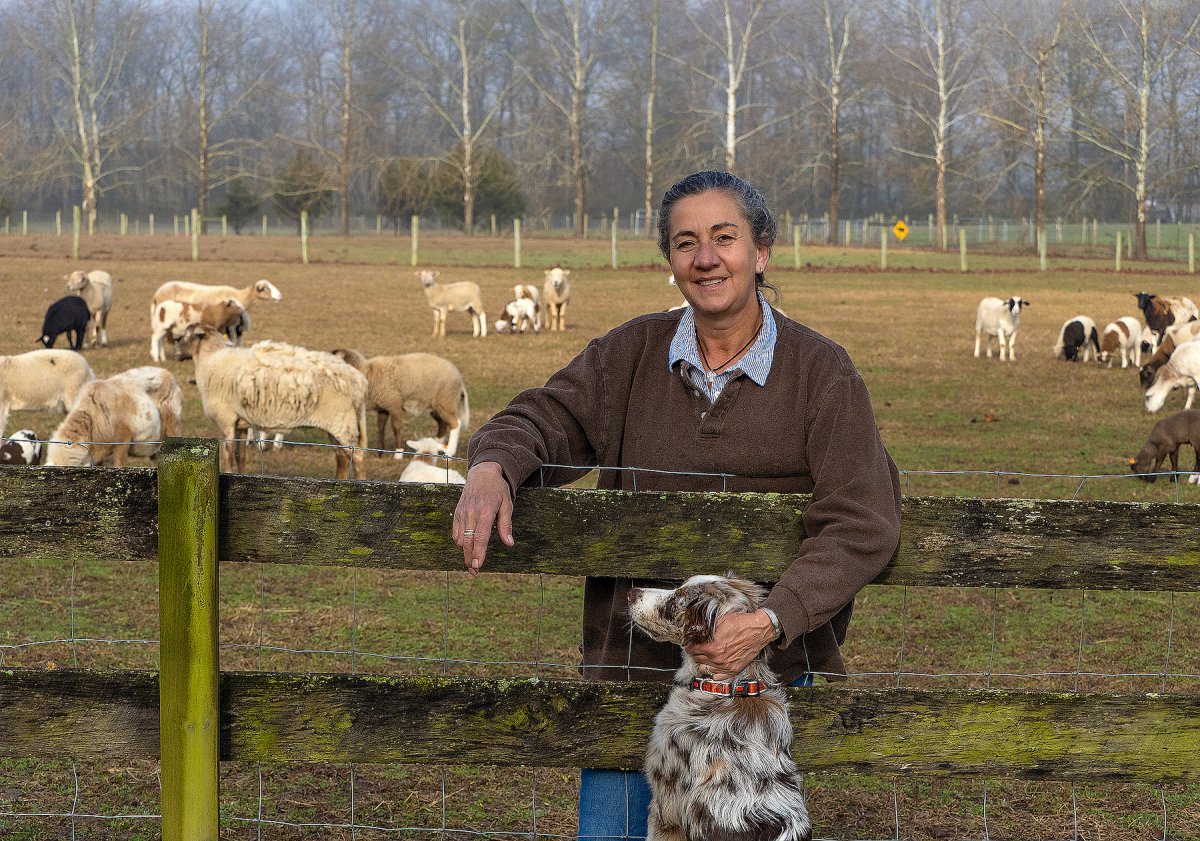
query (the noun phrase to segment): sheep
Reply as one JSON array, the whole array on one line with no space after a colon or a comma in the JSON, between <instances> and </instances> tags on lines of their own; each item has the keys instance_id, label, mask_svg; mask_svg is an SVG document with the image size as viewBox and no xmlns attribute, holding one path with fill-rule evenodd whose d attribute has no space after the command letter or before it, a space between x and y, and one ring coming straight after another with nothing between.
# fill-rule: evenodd
<instances>
[{"instance_id":1,"label":"sheep","mask_svg":"<svg viewBox=\"0 0 1200 841\"><path fill-rule=\"evenodd\" d=\"M1182 323L1200 318L1200 311L1190 299L1185 297L1165 297L1144 292L1132 293L1137 299L1139 308L1143 313L1147 325L1156 335L1160 343L1167 328L1175 323Z\"/></svg>"},{"instance_id":2,"label":"sheep","mask_svg":"<svg viewBox=\"0 0 1200 841\"><path fill-rule=\"evenodd\" d=\"M369 359L356 350L338 348L332 353L364 374L369 384L366 406L378 412L378 449L386 449L386 434L389 417L393 429L397 450L393 458L404 458L399 449L402 433L402 415L429 413L437 424L437 437L446 442L446 453L455 456L461 433L470 425L469 399L460 370L449 360L427 353L413 353L396 356L376 356Z\"/></svg>"},{"instance_id":3,"label":"sheep","mask_svg":"<svg viewBox=\"0 0 1200 841\"><path fill-rule=\"evenodd\" d=\"M1099 355L1100 345L1095 322L1087 315L1077 315L1067 320L1060 330L1058 339L1053 349L1055 358L1070 361L1088 361L1089 355Z\"/></svg>"},{"instance_id":4,"label":"sheep","mask_svg":"<svg viewBox=\"0 0 1200 841\"><path fill-rule=\"evenodd\" d=\"M542 299L549 315L550 331L565 331L565 313L567 306L570 302L571 294L570 284L568 279L569 271L561 268L555 267L544 272L545 278Z\"/></svg>"},{"instance_id":5,"label":"sheep","mask_svg":"<svg viewBox=\"0 0 1200 841\"><path fill-rule=\"evenodd\" d=\"M524 333L531 326L535 334L540 331L541 323L533 301L528 298L519 298L507 303L504 309L505 318L496 321L495 328L498 333L510 332L514 333L519 332Z\"/></svg>"},{"instance_id":6,"label":"sheep","mask_svg":"<svg viewBox=\"0 0 1200 841\"><path fill-rule=\"evenodd\" d=\"M81 389L75 404L53 434L47 446L45 464L49 466L96 466L106 463L118 468L126 466L129 455L151 457L156 455L164 438L179 434L182 414L182 390L169 371L159 367L145 366L131 369L104 379L92 380Z\"/></svg>"},{"instance_id":7,"label":"sheep","mask_svg":"<svg viewBox=\"0 0 1200 841\"><path fill-rule=\"evenodd\" d=\"M1167 361L1156 372L1152 382L1145 392L1145 407L1148 412L1156 412L1161 409L1170 391L1176 388L1187 387L1188 391L1184 409L1190 409L1194 400L1198 377L1200 377L1200 340L1178 345Z\"/></svg>"},{"instance_id":8,"label":"sheep","mask_svg":"<svg viewBox=\"0 0 1200 841\"><path fill-rule=\"evenodd\" d=\"M1162 342L1146 364L1139 369L1139 380L1143 388L1148 388L1151 384L1158 369L1167 362L1176 349L1181 345L1195 340L1200 337L1200 320L1173 325L1167 329Z\"/></svg>"},{"instance_id":9,"label":"sheep","mask_svg":"<svg viewBox=\"0 0 1200 841\"><path fill-rule=\"evenodd\" d=\"M1169 457L1172 472L1178 472L1178 452L1181 445L1190 444L1196 456L1196 464L1188 481L1193 483L1200 475L1200 411L1188 409L1174 414L1155 423L1146 441L1137 455L1129 460L1130 469L1146 482L1154 483L1165 459Z\"/></svg>"},{"instance_id":10,"label":"sheep","mask_svg":"<svg viewBox=\"0 0 1200 841\"><path fill-rule=\"evenodd\" d=\"M1097 362L1111 368L1117 352L1120 353L1122 369L1127 368L1130 360L1133 360L1135 367L1141 367L1141 323L1133 316L1124 316L1106 325L1101 336L1099 353L1097 357Z\"/></svg>"},{"instance_id":11,"label":"sheep","mask_svg":"<svg viewBox=\"0 0 1200 841\"><path fill-rule=\"evenodd\" d=\"M520 299L525 298L532 301L536 310L540 311L542 303L542 295L540 290L535 286L531 284L517 284L513 286L514 294L514 299Z\"/></svg>"},{"instance_id":12,"label":"sheep","mask_svg":"<svg viewBox=\"0 0 1200 841\"><path fill-rule=\"evenodd\" d=\"M91 346L107 347L106 321L112 306L113 294L112 276L107 272L96 269L87 272L76 270L64 276L67 291L79 296L87 303L91 316L85 342Z\"/></svg>"},{"instance_id":13,"label":"sheep","mask_svg":"<svg viewBox=\"0 0 1200 841\"><path fill-rule=\"evenodd\" d=\"M41 463L42 451L42 446L35 431L31 429L23 429L16 432L0 444L0 464L21 465L37 465Z\"/></svg>"},{"instance_id":14,"label":"sheep","mask_svg":"<svg viewBox=\"0 0 1200 841\"><path fill-rule=\"evenodd\" d=\"M1143 354L1154 354L1159 346L1158 335L1147 326L1142 328L1139 347Z\"/></svg>"},{"instance_id":15,"label":"sheep","mask_svg":"<svg viewBox=\"0 0 1200 841\"><path fill-rule=\"evenodd\" d=\"M41 334L38 340L47 348L52 348L60 334L66 333L71 350L81 351L91 317L87 303L81 298L75 295L68 295L52 303L47 309L44 319Z\"/></svg>"},{"instance_id":16,"label":"sheep","mask_svg":"<svg viewBox=\"0 0 1200 841\"><path fill-rule=\"evenodd\" d=\"M84 384L94 379L94 374L86 359L80 354L72 350L40 349L21 354L0 357L0 435L4 434L10 410L36 410L66 413L71 407Z\"/></svg>"},{"instance_id":17,"label":"sheep","mask_svg":"<svg viewBox=\"0 0 1200 841\"><path fill-rule=\"evenodd\" d=\"M432 335L444 337L445 333L447 315L452 311L462 311L468 313L472 320L472 337L487 337L487 321L479 285L473 282L464 281L447 284L437 283L438 271L422 270L415 273L422 285L428 303L433 310L434 322Z\"/></svg>"},{"instance_id":18,"label":"sheep","mask_svg":"<svg viewBox=\"0 0 1200 841\"><path fill-rule=\"evenodd\" d=\"M974 356L979 358L982 336L987 336L987 358L992 358L991 337L996 337L999 345L999 360L1003 360L1015 361L1015 334L1019 328L1020 314L1023 307L1029 306L1030 302L1017 296L1004 300L994 297L986 297L981 300L977 308L976 333Z\"/></svg>"},{"instance_id":19,"label":"sheep","mask_svg":"<svg viewBox=\"0 0 1200 841\"><path fill-rule=\"evenodd\" d=\"M172 300L184 303L216 304L228 298L235 298L245 309L241 321L224 331L236 347L241 345L242 336L250 327L248 311L256 300L280 301L282 297L280 290L267 279L261 279L251 285L243 288L221 285L209 285L180 281L170 281L161 285L154 293L151 306L151 331L155 329L155 317L157 305L164 301Z\"/></svg>"},{"instance_id":20,"label":"sheep","mask_svg":"<svg viewBox=\"0 0 1200 841\"><path fill-rule=\"evenodd\" d=\"M409 440L405 443L414 454L412 459L399 478L399 482L450 484L465 484L465 478L457 471L449 467L444 445L436 439L427 437L415 440Z\"/></svg>"},{"instance_id":21,"label":"sheep","mask_svg":"<svg viewBox=\"0 0 1200 841\"><path fill-rule=\"evenodd\" d=\"M222 434L221 469L228 472L235 466L240 473L244 466L245 448L239 445L249 427L273 433L300 427L314 427L324 430L335 444L336 478L365 478L363 452L367 445L366 406L368 383L366 376L336 356L280 342L263 341L246 348L233 347L218 332L199 324L188 327L182 343L188 345L193 360L197 384L206 416L216 425Z\"/></svg>"},{"instance_id":22,"label":"sheep","mask_svg":"<svg viewBox=\"0 0 1200 841\"><path fill-rule=\"evenodd\" d=\"M165 300L156 304L152 320L151 355L152 361L166 361L164 343L173 347L175 358L185 358L178 343L184 337L187 327L193 324L202 324L226 334L232 329L239 329L246 309L236 297L227 297L216 303L190 303L173 300Z\"/></svg>"}]
</instances>

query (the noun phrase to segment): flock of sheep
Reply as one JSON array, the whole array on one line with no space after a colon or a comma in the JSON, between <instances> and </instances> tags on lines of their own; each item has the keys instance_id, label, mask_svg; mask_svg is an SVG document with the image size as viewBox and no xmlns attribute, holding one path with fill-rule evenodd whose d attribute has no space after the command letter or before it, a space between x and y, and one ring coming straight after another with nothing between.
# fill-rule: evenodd
<instances>
[{"instance_id":1,"label":"flock of sheep","mask_svg":"<svg viewBox=\"0 0 1200 841\"><path fill-rule=\"evenodd\" d=\"M160 286L151 299L151 361L191 359L204 413L221 431L221 470L243 469L247 444L275 434L277 448L288 430L305 427L323 430L334 445L337 478L364 478L368 410L377 412L379 449L386 448L388 426L393 430L395 457L400 460L403 416L428 413L437 422L437 435L404 442L414 455L399 481L461 483L464 477L444 464L446 456L454 456L470 418L469 398L462 375L452 362L427 352L368 358L353 348L317 351L279 341L264 341L242 348L242 338L252 325L249 312L256 301L281 301L283 293L266 278L242 288L171 281ZM113 299L113 279L107 271L75 271L65 276L68 294L48 307L39 339L46 348L0 358L0 437L5 431L10 410L43 410L67 414L42 449L35 431L26 428L0 440L0 463L62 465L126 465L129 456L154 456L164 436L180 434L183 394L173 375L163 367L139 366L99 380L80 351L86 346L107 347L106 323ZM564 330L570 287L567 269L547 269L544 288L519 283L496 326L497 332L540 332L544 306L551 330ZM439 284L436 271L417 272L434 317L434 335L444 335L447 315L458 310L471 315L474 336L487 336L486 314L478 285L471 282ZM71 350L54 349L56 338L65 333Z\"/></svg>"}]
</instances>

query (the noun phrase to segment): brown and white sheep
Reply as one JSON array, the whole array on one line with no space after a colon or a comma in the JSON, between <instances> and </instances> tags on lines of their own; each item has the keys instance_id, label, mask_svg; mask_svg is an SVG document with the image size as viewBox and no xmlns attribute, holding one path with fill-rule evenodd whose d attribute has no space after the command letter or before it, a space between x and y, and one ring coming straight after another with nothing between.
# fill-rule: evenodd
<instances>
[{"instance_id":1,"label":"brown and white sheep","mask_svg":"<svg viewBox=\"0 0 1200 841\"><path fill-rule=\"evenodd\" d=\"M495 322L496 333L525 333L530 327L535 334L540 332L541 323L534 303L531 299L522 297L509 302L503 310L504 318Z\"/></svg>"},{"instance_id":2,"label":"brown and white sheep","mask_svg":"<svg viewBox=\"0 0 1200 841\"><path fill-rule=\"evenodd\" d=\"M446 452L453 457L456 453L460 435L470 425L470 405L463 378L458 368L449 360L427 353L413 353L394 356L378 356L367 358L357 350L339 348L331 352L365 375L369 384L367 406L378 413L378 449L386 449L387 426L390 418L397 450L394 457L400 460L403 456L399 449L402 438L402 418L404 414L415 415L429 413L437 424L437 436L446 443Z\"/></svg>"},{"instance_id":3,"label":"brown and white sheep","mask_svg":"<svg viewBox=\"0 0 1200 841\"><path fill-rule=\"evenodd\" d=\"M153 361L165 361L167 357L165 345L171 348L173 359L187 358L179 342L184 338L187 328L192 325L203 325L225 334L239 325L245 313L245 308L237 298L227 297L216 303L184 302L173 300L165 300L156 304L152 318L151 355Z\"/></svg>"},{"instance_id":4,"label":"brown and white sheep","mask_svg":"<svg viewBox=\"0 0 1200 841\"><path fill-rule=\"evenodd\" d=\"M41 463L42 453L42 445L33 429L23 429L14 433L0 443L0 464L17 465L37 465Z\"/></svg>"},{"instance_id":5,"label":"brown and white sheep","mask_svg":"<svg viewBox=\"0 0 1200 841\"><path fill-rule=\"evenodd\" d=\"M264 341L246 348L232 347L218 332L195 324L188 329L183 342L189 344L204 412L222 433L221 470L244 469L245 447L240 445L250 428L275 433L308 426L324 430L335 444L336 478L364 478L363 453L367 445L366 419L367 377L335 355L280 342Z\"/></svg>"},{"instance_id":6,"label":"brown and white sheep","mask_svg":"<svg viewBox=\"0 0 1200 841\"><path fill-rule=\"evenodd\" d=\"M1200 318L1200 311L1189 298L1160 296L1144 292L1133 293L1137 299L1139 308L1143 313L1147 325L1156 335L1160 343L1167 328L1176 323L1183 323Z\"/></svg>"},{"instance_id":7,"label":"brown and white sheep","mask_svg":"<svg viewBox=\"0 0 1200 841\"><path fill-rule=\"evenodd\" d=\"M170 300L185 303L216 304L228 298L235 298L245 309L240 322L224 332L236 346L241 346L242 336L250 327L249 310L256 300L279 301L283 298L280 290L268 280L260 279L251 285L241 289L225 285L208 285L182 281L170 281L161 285L154 293L151 306L151 329L153 334L156 307L159 303Z\"/></svg>"},{"instance_id":8,"label":"brown and white sheep","mask_svg":"<svg viewBox=\"0 0 1200 841\"><path fill-rule=\"evenodd\" d=\"M432 336L444 337L446 333L446 318L451 311L460 311L468 313L472 320L472 336L477 337L487 337L487 322L481 292L477 283L466 281L444 284L437 282L439 272L430 270L422 270L414 273L421 283L428 303L433 311L434 320Z\"/></svg>"},{"instance_id":9,"label":"brown and white sheep","mask_svg":"<svg viewBox=\"0 0 1200 841\"><path fill-rule=\"evenodd\" d=\"M85 339L85 346L94 346L107 347L106 322L113 303L113 283L111 275L106 271L95 269L88 271L76 270L64 275L67 291L77 295L85 301L91 315Z\"/></svg>"},{"instance_id":10,"label":"brown and white sheep","mask_svg":"<svg viewBox=\"0 0 1200 841\"><path fill-rule=\"evenodd\" d=\"M182 390L169 371L157 367L145 366L131 369L104 379L91 381L81 389L75 404L64 420L52 434L46 448L45 464L49 466L110 465L124 468L130 455L151 457L157 454L164 437L179 434L182 413Z\"/></svg>"},{"instance_id":11,"label":"brown and white sheep","mask_svg":"<svg viewBox=\"0 0 1200 841\"><path fill-rule=\"evenodd\" d=\"M565 331L565 312L571 298L571 289L568 277L570 272L559 267L555 267L544 272L545 278L542 295L542 302L548 314L549 330L554 331Z\"/></svg>"},{"instance_id":12,"label":"brown and white sheep","mask_svg":"<svg viewBox=\"0 0 1200 841\"><path fill-rule=\"evenodd\" d=\"M399 478L400 482L436 484L465 484L465 477L460 473L449 466L450 460L442 443L436 439L428 437L405 442L413 456Z\"/></svg>"},{"instance_id":13,"label":"brown and white sheep","mask_svg":"<svg viewBox=\"0 0 1200 841\"><path fill-rule=\"evenodd\" d=\"M1179 346L1197 340L1200 336L1200 320L1173 325L1168 328L1163 339L1146 364L1139 369L1139 380L1143 388L1148 388L1152 383L1159 368L1168 361Z\"/></svg>"},{"instance_id":14,"label":"brown and white sheep","mask_svg":"<svg viewBox=\"0 0 1200 841\"><path fill-rule=\"evenodd\" d=\"M1130 469L1146 482L1155 481L1165 459L1170 458L1171 472L1178 472L1179 448L1184 444L1191 445L1196 457L1196 465L1188 481L1193 482L1200 473L1200 411L1188 409L1176 413L1155 423L1146 441L1137 455L1129 460Z\"/></svg>"},{"instance_id":15,"label":"brown and white sheep","mask_svg":"<svg viewBox=\"0 0 1200 841\"><path fill-rule=\"evenodd\" d=\"M1022 307L1030 306L1030 302L1018 296L1014 296L1005 300L995 297L984 297L977 306L977 312L974 357L980 357L981 342L986 335L986 358L992 358L991 338L996 337L999 347L999 360L1015 361L1015 335L1019 327Z\"/></svg>"},{"instance_id":16,"label":"brown and white sheep","mask_svg":"<svg viewBox=\"0 0 1200 841\"><path fill-rule=\"evenodd\" d=\"M0 436L4 433L10 410L34 410L66 413L74 403L81 388L95 377L85 357L75 351L56 349L40 349L21 354L0 357Z\"/></svg>"},{"instance_id":17,"label":"brown and white sheep","mask_svg":"<svg viewBox=\"0 0 1200 841\"><path fill-rule=\"evenodd\" d=\"M1145 393L1145 406L1147 411L1155 412L1162 408L1168 395L1173 389L1187 387L1187 397L1184 408L1189 410L1193 403L1197 386L1200 381L1200 341L1193 341L1177 346L1166 362L1156 372L1152 383Z\"/></svg>"},{"instance_id":18,"label":"brown and white sheep","mask_svg":"<svg viewBox=\"0 0 1200 841\"><path fill-rule=\"evenodd\" d=\"M1097 359L1099 363L1111 368L1116 355L1120 354L1122 369L1127 368L1130 361L1137 367L1141 367L1141 323L1133 316L1124 316L1106 325L1100 337L1100 349Z\"/></svg>"}]
</instances>

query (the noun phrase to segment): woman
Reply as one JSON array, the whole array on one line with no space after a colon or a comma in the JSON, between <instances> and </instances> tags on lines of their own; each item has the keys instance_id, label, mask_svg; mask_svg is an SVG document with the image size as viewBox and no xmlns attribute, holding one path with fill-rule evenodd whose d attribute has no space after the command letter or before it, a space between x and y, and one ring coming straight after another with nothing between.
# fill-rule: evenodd
<instances>
[{"instance_id":1,"label":"woman","mask_svg":"<svg viewBox=\"0 0 1200 841\"><path fill-rule=\"evenodd\" d=\"M898 545L900 492L897 472L879 437L867 389L844 350L831 341L771 310L763 290L775 293L764 274L775 238L775 221L762 196L750 185L729 173L706 171L687 176L668 190L660 206L659 245L689 306L681 310L640 316L597 339L543 387L524 391L471 438L467 481L454 516L453 533L471 573L482 568L493 526L506 546L514 545L511 522L513 493L522 484L562 485L583 472L566 466L600 467L599 488L634 490L739 491L812 493L802 518L805 536L798 554L757 613L724 616L712 641L688 651L719 680L735 675L765 646L771 645L771 667L788 683L810 682L814 673L840 680L846 673L840 652L857 592L884 568ZM590 577L585 582L582 674L588 679L669 681L680 661L675 647L632 635L625 607L631 586L675 586L671 583ZM583 769L580 799L580 837L644 837L649 789L641 775Z\"/></svg>"}]
</instances>

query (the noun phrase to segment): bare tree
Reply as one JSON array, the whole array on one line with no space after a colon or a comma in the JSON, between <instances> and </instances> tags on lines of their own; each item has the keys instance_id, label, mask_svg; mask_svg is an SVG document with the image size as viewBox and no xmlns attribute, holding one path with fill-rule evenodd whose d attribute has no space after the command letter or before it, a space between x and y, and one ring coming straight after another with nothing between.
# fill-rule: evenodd
<instances>
[{"instance_id":1,"label":"bare tree","mask_svg":"<svg viewBox=\"0 0 1200 841\"><path fill-rule=\"evenodd\" d=\"M646 97L645 152L645 179L644 210L645 214L644 231L646 237L651 236L654 201L655 159L654 155L655 99L658 84L657 75L658 63L659 17L659 0L653 0L649 56L650 70L648 88Z\"/></svg>"}]
</instances>

